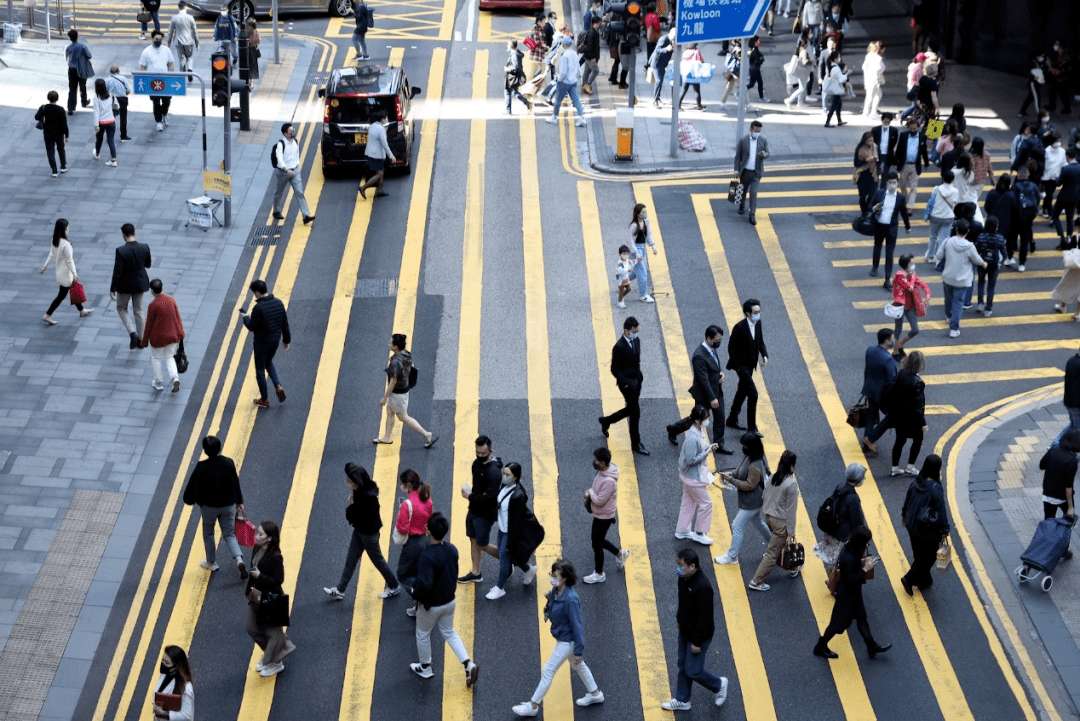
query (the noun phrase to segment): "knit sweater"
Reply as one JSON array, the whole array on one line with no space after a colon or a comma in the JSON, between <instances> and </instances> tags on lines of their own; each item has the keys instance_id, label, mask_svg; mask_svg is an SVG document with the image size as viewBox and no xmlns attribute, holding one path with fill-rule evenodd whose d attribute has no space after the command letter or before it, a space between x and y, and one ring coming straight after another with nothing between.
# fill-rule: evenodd
<instances>
[{"instance_id":1,"label":"knit sweater","mask_svg":"<svg viewBox=\"0 0 1080 721\"><path fill-rule=\"evenodd\" d=\"M145 324L141 347L163 348L173 343L177 343L185 337L182 321L175 301L172 297L163 293L157 295L147 308Z\"/></svg>"},{"instance_id":2,"label":"knit sweater","mask_svg":"<svg viewBox=\"0 0 1080 721\"><path fill-rule=\"evenodd\" d=\"M611 464L605 469L597 472L589 493L591 501L591 511L593 516L599 519L610 519L615 517L617 505L617 481L619 474L618 466Z\"/></svg>"}]
</instances>

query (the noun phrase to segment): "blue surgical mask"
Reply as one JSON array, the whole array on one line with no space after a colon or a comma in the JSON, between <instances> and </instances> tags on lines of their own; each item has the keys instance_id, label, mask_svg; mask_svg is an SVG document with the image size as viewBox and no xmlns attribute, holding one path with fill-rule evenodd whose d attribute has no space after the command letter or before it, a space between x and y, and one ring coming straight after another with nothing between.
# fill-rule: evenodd
<instances>
[{"instance_id":1,"label":"blue surgical mask","mask_svg":"<svg viewBox=\"0 0 1080 721\"><path fill-rule=\"evenodd\" d=\"M752 314L750 318L751 322L757 323L760 319L761 318L760 313L754 313L756 314Z\"/></svg>"},{"instance_id":2,"label":"blue surgical mask","mask_svg":"<svg viewBox=\"0 0 1080 721\"><path fill-rule=\"evenodd\" d=\"M759 138L760 133L755 132L751 132L750 134L751 138L755 140Z\"/></svg>"},{"instance_id":3,"label":"blue surgical mask","mask_svg":"<svg viewBox=\"0 0 1080 721\"><path fill-rule=\"evenodd\" d=\"M686 574L685 569L683 566L677 565L676 568L676 572L679 577L685 577Z\"/></svg>"},{"instance_id":4,"label":"blue surgical mask","mask_svg":"<svg viewBox=\"0 0 1080 721\"><path fill-rule=\"evenodd\" d=\"M629 339L632 340L633 340L637 339L638 335L637 333L630 333L629 335Z\"/></svg>"}]
</instances>

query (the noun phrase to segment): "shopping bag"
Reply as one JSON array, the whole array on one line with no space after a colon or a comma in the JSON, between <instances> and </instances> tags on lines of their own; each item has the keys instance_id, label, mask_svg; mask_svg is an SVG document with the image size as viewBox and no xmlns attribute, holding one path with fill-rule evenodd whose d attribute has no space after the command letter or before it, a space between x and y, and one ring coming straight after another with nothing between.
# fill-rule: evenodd
<instances>
[{"instance_id":1,"label":"shopping bag","mask_svg":"<svg viewBox=\"0 0 1080 721\"><path fill-rule=\"evenodd\" d=\"M245 513L241 512L235 518L235 535L239 544L245 547L250 548L255 545L255 538L256 528L248 519Z\"/></svg>"},{"instance_id":2,"label":"shopping bag","mask_svg":"<svg viewBox=\"0 0 1080 721\"><path fill-rule=\"evenodd\" d=\"M690 121L679 121L679 135L680 145L684 150L697 151L704 151L706 146L704 138L696 129Z\"/></svg>"},{"instance_id":3,"label":"shopping bag","mask_svg":"<svg viewBox=\"0 0 1080 721\"><path fill-rule=\"evenodd\" d=\"M728 201L732 203L742 203L743 201L745 190L744 186L738 179L734 179L729 182Z\"/></svg>"},{"instance_id":4,"label":"shopping bag","mask_svg":"<svg viewBox=\"0 0 1080 721\"><path fill-rule=\"evenodd\" d=\"M71 305L76 305L84 303L88 300L87 299L83 285L76 280L72 282L69 291L69 297Z\"/></svg>"},{"instance_id":5,"label":"shopping bag","mask_svg":"<svg viewBox=\"0 0 1080 721\"><path fill-rule=\"evenodd\" d=\"M936 567L939 572L947 571L951 563L951 545L948 539L942 541L937 552L936 563Z\"/></svg>"},{"instance_id":6,"label":"shopping bag","mask_svg":"<svg viewBox=\"0 0 1080 721\"><path fill-rule=\"evenodd\" d=\"M651 65L647 67L646 76L646 82L653 84L657 81L656 80L655 70Z\"/></svg>"}]
</instances>

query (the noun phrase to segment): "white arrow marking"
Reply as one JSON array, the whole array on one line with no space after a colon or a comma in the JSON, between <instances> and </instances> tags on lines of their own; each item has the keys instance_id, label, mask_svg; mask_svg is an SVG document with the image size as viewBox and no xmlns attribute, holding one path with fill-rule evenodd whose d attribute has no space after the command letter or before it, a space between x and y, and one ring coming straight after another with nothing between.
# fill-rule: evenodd
<instances>
[{"instance_id":1,"label":"white arrow marking","mask_svg":"<svg viewBox=\"0 0 1080 721\"><path fill-rule=\"evenodd\" d=\"M744 30L744 34L749 34L754 32L760 23L764 6L770 1L768 0L757 0L755 7L749 18Z\"/></svg>"}]
</instances>

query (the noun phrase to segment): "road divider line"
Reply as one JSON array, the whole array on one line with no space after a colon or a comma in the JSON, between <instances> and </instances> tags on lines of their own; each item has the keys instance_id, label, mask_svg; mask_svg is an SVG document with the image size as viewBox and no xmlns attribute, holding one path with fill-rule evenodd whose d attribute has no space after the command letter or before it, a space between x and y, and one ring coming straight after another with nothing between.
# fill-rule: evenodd
<instances>
[{"instance_id":1,"label":"road divider line","mask_svg":"<svg viewBox=\"0 0 1080 721\"><path fill-rule=\"evenodd\" d=\"M742 306L710 200L706 197L692 194L691 198L726 324L729 330L743 318ZM869 721L876 718L848 633L833 640L840 657L828 663L841 705L847 718ZM731 603L725 598L724 606L726 614L730 614L733 605L744 606L745 619L735 622L728 620L734 655L737 648L743 650L744 662L762 677L766 691L768 684L755 633L748 633L754 626L742 574L737 567L716 566L718 585L733 598ZM811 558L803 567L803 585L819 630L824 630L831 618L833 598L823 591L827 581L826 569L822 563ZM777 460L785 449L783 438L765 382L766 372L762 369L758 408L760 426L764 432L765 444L771 457ZM809 537L816 541L816 534L800 492L800 502L797 507L796 528L802 538ZM730 545L730 529L725 529L728 541ZM749 705L758 703L757 694ZM719 507L724 508L723 499L719 498ZM718 583L722 573L726 583ZM776 372L770 369L768 376Z\"/></svg>"},{"instance_id":2,"label":"road divider line","mask_svg":"<svg viewBox=\"0 0 1080 721\"><path fill-rule=\"evenodd\" d=\"M955 406L949 405L941 405L929 404L925 406L924 415L945 415L954 414L959 415L959 411Z\"/></svg>"},{"instance_id":3,"label":"road divider line","mask_svg":"<svg viewBox=\"0 0 1080 721\"><path fill-rule=\"evenodd\" d=\"M1001 303L1045 301L1049 295L1044 291L1039 292L1005 293L995 294L994 301L995 305ZM857 310L881 310L883 305L879 299L874 301L853 301L852 306ZM941 296L933 296L926 305L943 306L944 302ZM976 301L978 296L974 294Z\"/></svg>"},{"instance_id":4,"label":"road divider line","mask_svg":"<svg viewBox=\"0 0 1080 721\"><path fill-rule=\"evenodd\" d=\"M961 318L961 330L965 331L974 328L998 327L1055 323L1068 323L1072 324L1076 322L1071 315L1051 312L1039 315L1000 316L995 314L991 319L974 315L970 310L963 313L972 315ZM919 325L921 330L949 330L949 324L947 320L928 320L920 319ZM863 325L864 330L869 333L875 333L885 322Z\"/></svg>"},{"instance_id":5,"label":"road divider line","mask_svg":"<svg viewBox=\"0 0 1080 721\"><path fill-rule=\"evenodd\" d=\"M649 554L638 477L626 427L621 423L613 429L608 445L613 452L613 460L620 470L617 504L620 546L631 553L624 570L643 718L652 721L668 717L659 704L671 698L667 662L654 586L654 575ZM596 361L603 409L620 407L622 398L609 371L610 345L619 335L611 308L612 297L602 239L603 234L594 182L578 180L577 189L590 301Z\"/></svg>"},{"instance_id":6,"label":"road divider line","mask_svg":"<svg viewBox=\"0 0 1080 721\"><path fill-rule=\"evenodd\" d=\"M1000 272L996 282L1031 279L1041 279L1060 278L1063 271L1035 271L1029 270L1022 273L1010 272ZM870 287L882 288L882 278L866 278L854 280L843 280L842 285L849 288ZM921 279L931 287L931 291L937 295L941 296L941 275L920 276ZM925 260L919 260L918 265L926 265ZM889 296L882 294L882 301L887 300ZM1044 298L1048 298L1048 294L1044 294Z\"/></svg>"},{"instance_id":7,"label":"road divider line","mask_svg":"<svg viewBox=\"0 0 1080 721\"><path fill-rule=\"evenodd\" d=\"M958 373L928 374L921 374L920 376L927 386L1009 381L1037 379L1060 378L1064 375L1061 368L1051 367L1040 367L1038 368L1020 368L1002 371L978 371Z\"/></svg>"},{"instance_id":8,"label":"road divider line","mask_svg":"<svg viewBox=\"0 0 1080 721\"><path fill-rule=\"evenodd\" d=\"M1057 340L1009 341L998 343L935 346L918 348L927 356L972 355L980 355L986 353L1007 353L1060 350L1075 350L1080 342L1075 338Z\"/></svg>"}]
</instances>

